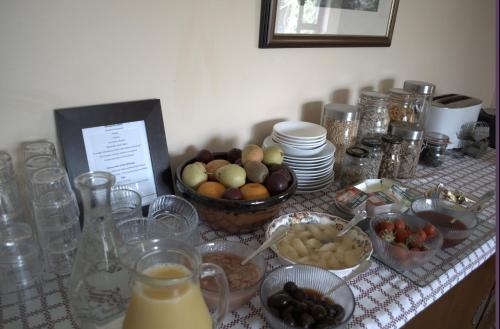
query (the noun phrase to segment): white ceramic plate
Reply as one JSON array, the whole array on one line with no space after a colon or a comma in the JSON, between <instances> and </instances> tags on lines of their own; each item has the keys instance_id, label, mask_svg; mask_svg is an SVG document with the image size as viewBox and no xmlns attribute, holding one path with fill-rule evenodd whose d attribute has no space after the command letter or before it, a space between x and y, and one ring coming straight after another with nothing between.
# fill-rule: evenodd
<instances>
[{"instance_id":1,"label":"white ceramic plate","mask_svg":"<svg viewBox=\"0 0 500 329\"><path fill-rule=\"evenodd\" d=\"M334 158L327 158L325 162L325 160L309 163L304 163L287 160L283 162L292 168L300 170L312 170L325 168L325 167L334 165Z\"/></svg>"},{"instance_id":2,"label":"white ceramic plate","mask_svg":"<svg viewBox=\"0 0 500 329\"><path fill-rule=\"evenodd\" d=\"M299 148L316 148L320 147L324 145L326 141L326 138L317 141L311 142L307 142L291 140L285 139L274 134L270 135L274 142L278 143L282 143L289 146Z\"/></svg>"},{"instance_id":3,"label":"white ceramic plate","mask_svg":"<svg viewBox=\"0 0 500 329\"><path fill-rule=\"evenodd\" d=\"M319 160L306 161L300 160L291 159L287 158L283 161L291 165L306 166L321 166L334 162L335 158L333 155Z\"/></svg>"},{"instance_id":4,"label":"white ceramic plate","mask_svg":"<svg viewBox=\"0 0 500 329\"><path fill-rule=\"evenodd\" d=\"M326 136L327 132L325 128L320 125L308 122L300 121L283 121L285 122L280 122L274 125L273 130L279 134L289 138L310 139L316 139L321 137Z\"/></svg>"},{"instance_id":5,"label":"white ceramic plate","mask_svg":"<svg viewBox=\"0 0 500 329\"><path fill-rule=\"evenodd\" d=\"M324 141L326 139L326 135L322 135L312 138L294 137L292 136L284 135L274 130L272 132L272 136L277 137L281 139L289 142L306 143L315 143L320 141Z\"/></svg>"},{"instance_id":6,"label":"white ceramic plate","mask_svg":"<svg viewBox=\"0 0 500 329\"><path fill-rule=\"evenodd\" d=\"M284 144L276 143L276 142L272 140L271 136L269 136L264 139L262 146L265 148L271 146L277 146L281 148L285 154L287 156L306 157L310 156L314 156L318 154L323 150L321 149L300 149L294 148Z\"/></svg>"},{"instance_id":7,"label":"white ceramic plate","mask_svg":"<svg viewBox=\"0 0 500 329\"><path fill-rule=\"evenodd\" d=\"M320 176L297 176L298 180L298 184L299 186L309 184L319 184L326 181L331 179L334 175L333 171L327 173Z\"/></svg>"},{"instance_id":8,"label":"white ceramic plate","mask_svg":"<svg viewBox=\"0 0 500 329\"><path fill-rule=\"evenodd\" d=\"M313 162L334 156L336 148L335 147L331 142L327 140L325 146L320 153L313 155L305 157L289 156L288 157L285 153L285 160L290 160L308 162Z\"/></svg>"},{"instance_id":9,"label":"white ceramic plate","mask_svg":"<svg viewBox=\"0 0 500 329\"><path fill-rule=\"evenodd\" d=\"M289 226L296 224L316 223L321 224L335 225L338 230L342 230L348 222L345 220L339 217L324 213L310 212L304 211L306 212L300 212L290 213L279 217L271 222L267 228L266 233L266 239L268 239L277 228L282 225ZM330 271L342 277L348 274L353 270L358 267L360 262L365 259L369 259L373 252L373 247L370 239L367 234L358 227L355 226L352 230L356 233L354 239L358 248L362 251L359 263L355 266L354 267ZM295 262L283 256L282 257L274 244L271 248L277 255L280 261L284 264L295 264Z\"/></svg>"}]
</instances>

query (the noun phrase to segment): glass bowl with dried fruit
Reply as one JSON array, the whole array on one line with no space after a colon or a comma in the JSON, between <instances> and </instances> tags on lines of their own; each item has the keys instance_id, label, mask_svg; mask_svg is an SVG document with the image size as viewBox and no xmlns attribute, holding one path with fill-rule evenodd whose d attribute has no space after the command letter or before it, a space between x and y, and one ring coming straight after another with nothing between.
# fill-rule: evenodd
<instances>
[{"instance_id":1,"label":"glass bowl with dried fruit","mask_svg":"<svg viewBox=\"0 0 500 329\"><path fill-rule=\"evenodd\" d=\"M375 252L379 259L388 265L398 270L407 271L420 266L428 262L436 253L441 247L443 243L443 236L433 225L413 215L394 213L383 213L371 219L369 227L369 233L373 246Z\"/></svg>"}]
</instances>

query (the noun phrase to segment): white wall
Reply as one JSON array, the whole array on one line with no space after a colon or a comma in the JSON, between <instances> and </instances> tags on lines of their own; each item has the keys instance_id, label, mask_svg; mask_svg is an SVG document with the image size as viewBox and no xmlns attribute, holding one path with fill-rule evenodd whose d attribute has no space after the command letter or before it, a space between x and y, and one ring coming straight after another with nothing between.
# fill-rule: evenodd
<instances>
[{"instance_id":1,"label":"white wall","mask_svg":"<svg viewBox=\"0 0 500 329\"><path fill-rule=\"evenodd\" d=\"M82 0L78 1L56 0L33 1L17 0L0 0L0 148L13 152L21 141L37 138L57 140L52 109L148 98L161 98L169 150L175 164L202 147L223 150L252 141L260 143L270 131L273 122L282 119L302 119L318 122L322 105L333 100L355 103L360 89L367 87L386 89L393 86L400 86L406 78L428 81L437 84L437 93L458 92L483 99L486 106L495 106L495 0L401 0L391 48L262 49L257 48L260 13L260 0Z\"/></svg>"}]
</instances>

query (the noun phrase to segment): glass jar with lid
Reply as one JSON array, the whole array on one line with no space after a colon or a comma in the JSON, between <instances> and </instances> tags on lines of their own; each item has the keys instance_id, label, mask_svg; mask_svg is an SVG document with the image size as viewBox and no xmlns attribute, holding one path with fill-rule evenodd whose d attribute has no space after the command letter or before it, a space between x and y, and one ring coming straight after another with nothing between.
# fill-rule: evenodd
<instances>
[{"instance_id":1,"label":"glass jar with lid","mask_svg":"<svg viewBox=\"0 0 500 329\"><path fill-rule=\"evenodd\" d=\"M389 114L391 122L409 122L411 123L416 122L416 116L414 107L415 105L415 96L411 93L400 88L392 88L389 92L389 97L388 106Z\"/></svg>"},{"instance_id":2,"label":"glass jar with lid","mask_svg":"<svg viewBox=\"0 0 500 329\"><path fill-rule=\"evenodd\" d=\"M366 137L361 140L361 144L363 148L367 149L369 153L366 161L367 175L366 179L374 179L378 178L378 175L383 154L381 146L382 142L380 138L376 137Z\"/></svg>"},{"instance_id":3,"label":"glass jar with lid","mask_svg":"<svg viewBox=\"0 0 500 329\"><path fill-rule=\"evenodd\" d=\"M442 165L445 159L445 154L447 146L450 142L449 138L447 135L436 132L427 132L424 134L423 145L422 150L420 156L420 162L425 165L433 167L438 167Z\"/></svg>"},{"instance_id":4,"label":"glass jar with lid","mask_svg":"<svg viewBox=\"0 0 500 329\"><path fill-rule=\"evenodd\" d=\"M341 104L326 104L322 113L321 124L327 129L327 139L336 147L335 156L335 175L340 178L341 166L347 148L355 145L359 122L358 117L358 110L356 106Z\"/></svg>"},{"instance_id":5,"label":"glass jar with lid","mask_svg":"<svg viewBox=\"0 0 500 329\"><path fill-rule=\"evenodd\" d=\"M378 178L397 178L400 166L400 158L402 138L394 135L387 134L381 137L382 143L382 150L383 154L380 166Z\"/></svg>"},{"instance_id":6,"label":"glass jar with lid","mask_svg":"<svg viewBox=\"0 0 500 329\"><path fill-rule=\"evenodd\" d=\"M401 137L402 139L400 160L401 162L398 175L398 178L411 178L415 176L420 155L422 149L423 137L424 132L418 124L412 123L395 122L391 124L391 134Z\"/></svg>"},{"instance_id":7,"label":"glass jar with lid","mask_svg":"<svg viewBox=\"0 0 500 329\"><path fill-rule=\"evenodd\" d=\"M388 109L388 100L389 96L387 94L370 91L366 91L361 93L359 101L360 122L359 125L358 140L360 140L364 137L379 137L387 133L390 120Z\"/></svg>"},{"instance_id":8,"label":"glass jar with lid","mask_svg":"<svg viewBox=\"0 0 500 329\"><path fill-rule=\"evenodd\" d=\"M421 126L425 126L426 115L431 109L435 88L434 84L427 82L411 80L406 80L403 85L403 89L413 94L415 98L415 114L416 118L415 122Z\"/></svg>"},{"instance_id":9,"label":"glass jar with lid","mask_svg":"<svg viewBox=\"0 0 500 329\"><path fill-rule=\"evenodd\" d=\"M346 154L343 161L342 165L341 184L342 187L348 186L362 181L366 179L367 174L366 161L368 157L369 152L365 149L360 147L351 147L346 150Z\"/></svg>"}]
</instances>

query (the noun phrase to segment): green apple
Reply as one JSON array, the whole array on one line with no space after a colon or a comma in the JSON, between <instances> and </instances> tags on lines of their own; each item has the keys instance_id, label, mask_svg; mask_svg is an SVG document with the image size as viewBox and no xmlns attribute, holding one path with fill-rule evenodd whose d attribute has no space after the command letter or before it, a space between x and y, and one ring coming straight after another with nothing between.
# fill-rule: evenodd
<instances>
[{"instance_id":1,"label":"green apple","mask_svg":"<svg viewBox=\"0 0 500 329\"><path fill-rule=\"evenodd\" d=\"M283 163L284 157L284 153L282 149L277 146L270 146L264 149L264 155L263 160L264 164L268 165L277 164L279 165Z\"/></svg>"}]
</instances>

